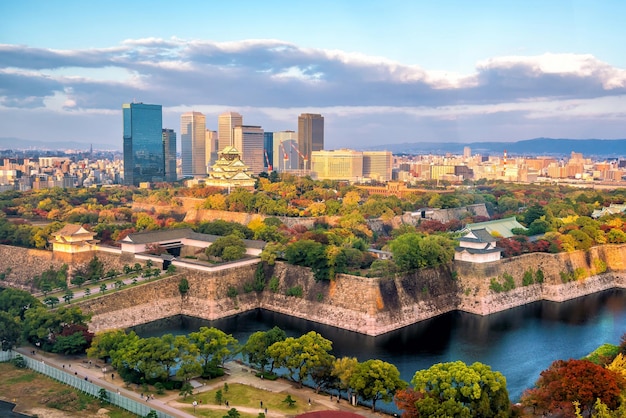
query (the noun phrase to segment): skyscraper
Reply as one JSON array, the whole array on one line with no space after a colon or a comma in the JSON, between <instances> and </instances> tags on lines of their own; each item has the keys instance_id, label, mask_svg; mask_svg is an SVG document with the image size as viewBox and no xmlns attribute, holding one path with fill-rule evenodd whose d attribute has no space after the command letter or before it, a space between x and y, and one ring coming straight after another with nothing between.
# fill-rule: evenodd
<instances>
[{"instance_id":1,"label":"skyscraper","mask_svg":"<svg viewBox=\"0 0 626 418\"><path fill-rule=\"evenodd\" d=\"M186 112L181 117L181 145L182 167L182 173L183 177L205 177L207 174L207 169L205 156L206 144L206 116L199 112Z\"/></svg>"},{"instance_id":2,"label":"skyscraper","mask_svg":"<svg viewBox=\"0 0 626 418\"><path fill-rule=\"evenodd\" d=\"M264 170L268 172L273 171L273 132L264 132Z\"/></svg>"},{"instance_id":3,"label":"skyscraper","mask_svg":"<svg viewBox=\"0 0 626 418\"><path fill-rule=\"evenodd\" d=\"M164 150L165 166L165 180L169 182L177 181L176 164L176 132L172 129L162 129L162 137Z\"/></svg>"},{"instance_id":4,"label":"skyscraper","mask_svg":"<svg viewBox=\"0 0 626 418\"><path fill-rule=\"evenodd\" d=\"M310 169L311 153L313 151L321 151L324 147L324 119L322 115L318 114L303 113L298 118L298 146L301 156L299 166L302 169Z\"/></svg>"},{"instance_id":5,"label":"skyscraper","mask_svg":"<svg viewBox=\"0 0 626 418\"><path fill-rule=\"evenodd\" d=\"M219 149L218 148L218 135L217 131L214 131L207 128L205 136L206 135L205 161L207 166L207 170L217 161Z\"/></svg>"},{"instance_id":6,"label":"skyscraper","mask_svg":"<svg viewBox=\"0 0 626 418\"><path fill-rule=\"evenodd\" d=\"M241 152L241 158L246 165L248 166L251 173L256 175L264 171L264 130L259 126L244 126L236 126L233 130L234 133L233 146Z\"/></svg>"},{"instance_id":7,"label":"skyscraper","mask_svg":"<svg viewBox=\"0 0 626 418\"><path fill-rule=\"evenodd\" d=\"M295 131L281 131L273 133L273 170L283 172L285 171L298 170L299 164L299 157L297 151L297 135Z\"/></svg>"},{"instance_id":8,"label":"skyscraper","mask_svg":"<svg viewBox=\"0 0 626 418\"><path fill-rule=\"evenodd\" d=\"M233 129L237 126L243 125L243 119L241 115L235 112L226 112L218 116L218 152L221 152L225 147L233 145Z\"/></svg>"},{"instance_id":9,"label":"skyscraper","mask_svg":"<svg viewBox=\"0 0 626 418\"><path fill-rule=\"evenodd\" d=\"M165 163L162 133L162 106L139 103L130 103L122 105L123 113L123 140L124 162L124 183L130 185L138 185L142 182L148 182L163 181L165 176Z\"/></svg>"}]
</instances>

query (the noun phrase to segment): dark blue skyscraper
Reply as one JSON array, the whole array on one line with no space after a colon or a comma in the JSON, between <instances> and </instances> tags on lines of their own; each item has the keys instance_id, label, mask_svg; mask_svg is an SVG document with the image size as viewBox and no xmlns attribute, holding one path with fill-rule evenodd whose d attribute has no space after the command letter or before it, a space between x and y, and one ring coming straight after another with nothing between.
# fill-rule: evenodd
<instances>
[{"instance_id":1,"label":"dark blue skyscraper","mask_svg":"<svg viewBox=\"0 0 626 418\"><path fill-rule=\"evenodd\" d=\"M269 172L273 170L272 164L273 160L273 148L274 150L273 141L273 132L264 132L264 166L265 170Z\"/></svg>"},{"instance_id":2,"label":"dark blue skyscraper","mask_svg":"<svg viewBox=\"0 0 626 418\"><path fill-rule=\"evenodd\" d=\"M170 129L163 129L162 132L163 143L165 155L165 180L169 182L173 182L177 180L176 165L176 134L174 130Z\"/></svg>"},{"instance_id":3,"label":"dark blue skyscraper","mask_svg":"<svg viewBox=\"0 0 626 418\"><path fill-rule=\"evenodd\" d=\"M162 106L139 103L131 103L123 105L123 140L124 162L124 183L130 185L138 185L143 182L165 181L165 168L164 147L162 135Z\"/></svg>"}]
</instances>

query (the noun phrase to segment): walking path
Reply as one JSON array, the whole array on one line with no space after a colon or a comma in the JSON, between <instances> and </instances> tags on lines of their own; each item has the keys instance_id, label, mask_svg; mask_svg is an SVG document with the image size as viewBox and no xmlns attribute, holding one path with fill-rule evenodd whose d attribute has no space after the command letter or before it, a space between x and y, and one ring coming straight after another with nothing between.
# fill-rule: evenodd
<instances>
[{"instance_id":1,"label":"walking path","mask_svg":"<svg viewBox=\"0 0 626 418\"><path fill-rule=\"evenodd\" d=\"M179 402L181 397L176 393L161 396L156 395L152 400L143 395L138 385L131 385L128 389L121 378L113 371L104 369L104 365L89 360L85 357L69 357L38 351L33 356L31 347L20 347L16 351L23 355L46 363L60 370L86 378L93 383L136 401L149 403L151 408L168 414L174 417L187 418L194 418L193 414L186 413L180 408L190 408L191 404ZM388 416L381 413L373 412L368 408L351 406L344 398L337 403L336 397L331 398L326 394L317 394L310 388L296 388L289 382L283 379L275 380L261 379L257 378L253 370L246 366L236 362L230 362L225 364L226 375L221 379L215 379L207 384L198 383L194 389L194 393L205 392L222 386L226 383L238 383L273 392L297 395L307 397L311 400L310 411L333 410L346 411L370 418L379 418ZM266 410L263 409L239 406L234 402L228 406L208 404L196 405L197 409L210 409L227 411L232 408L255 415ZM267 418L282 418L294 416L277 411L268 411Z\"/></svg>"}]
</instances>

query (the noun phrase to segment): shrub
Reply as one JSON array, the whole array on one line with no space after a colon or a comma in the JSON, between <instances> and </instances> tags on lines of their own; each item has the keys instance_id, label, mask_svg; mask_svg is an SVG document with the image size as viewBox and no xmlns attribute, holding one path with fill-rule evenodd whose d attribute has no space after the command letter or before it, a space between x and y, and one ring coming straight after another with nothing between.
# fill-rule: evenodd
<instances>
[{"instance_id":1,"label":"shrub","mask_svg":"<svg viewBox=\"0 0 626 418\"><path fill-rule=\"evenodd\" d=\"M565 272L561 272L559 273L562 283L567 283L575 280L574 274L572 273Z\"/></svg>"},{"instance_id":2,"label":"shrub","mask_svg":"<svg viewBox=\"0 0 626 418\"><path fill-rule=\"evenodd\" d=\"M492 278L490 282L490 284L489 288L493 291L497 293L504 291L504 289L503 287L496 278Z\"/></svg>"},{"instance_id":3,"label":"shrub","mask_svg":"<svg viewBox=\"0 0 626 418\"><path fill-rule=\"evenodd\" d=\"M250 282L246 282L245 284L244 282L243 289L244 293L249 293L253 291L254 289L254 284Z\"/></svg>"},{"instance_id":4,"label":"shrub","mask_svg":"<svg viewBox=\"0 0 626 418\"><path fill-rule=\"evenodd\" d=\"M274 293L278 292L280 283L279 284L279 279L275 276L274 276L270 279L269 284L269 289Z\"/></svg>"},{"instance_id":5,"label":"shrub","mask_svg":"<svg viewBox=\"0 0 626 418\"><path fill-rule=\"evenodd\" d=\"M303 293L303 290L301 286L295 286L288 289L287 288L286 294L287 296L302 297Z\"/></svg>"},{"instance_id":6,"label":"shrub","mask_svg":"<svg viewBox=\"0 0 626 418\"><path fill-rule=\"evenodd\" d=\"M515 289L515 283L513 278L510 274L506 273L503 273L504 285L503 284L504 290L505 291L507 291Z\"/></svg>"},{"instance_id":7,"label":"shrub","mask_svg":"<svg viewBox=\"0 0 626 418\"><path fill-rule=\"evenodd\" d=\"M528 286L533 284L534 283L532 270L528 270L524 272L522 283L523 286Z\"/></svg>"},{"instance_id":8,"label":"shrub","mask_svg":"<svg viewBox=\"0 0 626 418\"><path fill-rule=\"evenodd\" d=\"M594 262L595 274L601 274L607 271L607 265L604 261L599 259L595 259Z\"/></svg>"},{"instance_id":9,"label":"shrub","mask_svg":"<svg viewBox=\"0 0 626 418\"><path fill-rule=\"evenodd\" d=\"M238 296L238 292L236 288L232 286L229 286L227 292L227 296L230 298L234 298Z\"/></svg>"},{"instance_id":10,"label":"shrub","mask_svg":"<svg viewBox=\"0 0 626 418\"><path fill-rule=\"evenodd\" d=\"M587 271L585 268L581 267L577 268L576 268L573 274L576 280L582 280L586 278L588 276Z\"/></svg>"},{"instance_id":11,"label":"shrub","mask_svg":"<svg viewBox=\"0 0 626 418\"><path fill-rule=\"evenodd\" d=\"M540 269L538 269L535 274L535 283L540 284L542 284L544 281L544 274L542 270Z\"/></svg>"}]
</instances>

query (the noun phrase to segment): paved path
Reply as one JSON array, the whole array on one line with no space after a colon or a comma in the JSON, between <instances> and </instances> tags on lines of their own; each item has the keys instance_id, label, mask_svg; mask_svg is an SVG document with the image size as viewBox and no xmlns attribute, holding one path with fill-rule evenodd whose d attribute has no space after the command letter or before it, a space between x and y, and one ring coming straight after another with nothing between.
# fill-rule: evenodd
<instances>
[{"instance_id":1,"label":"paved path","mask_svg":"<svg viewBox=\"0 0 626 418\"><path fill-rule=\"evenodd\" d=\"M86 376L93 383L114 392L118 390L121 395L140 402L147 402L152 409L159 410L174 417L191 418L195 416L180 409L189 408L191 404L179 402L181 398L177 393L170 394L163 396L156 395L154 399L147 401L142 396L140 387L134 384L127 388L121 378L115 372L113 379L110 371L102 372L102 363L88 360L85 356L79 357L69 357L38 351L36 355L31 355L32 347L21 347L16 350L21 354L44 362L70 374L78 373L81 377ZM246 366L236 362L230 362L225 364L226 375L221 379L215 379L194 389L195 393L207 391L220 387L225 383L238 383L273 392L298 395L311 399L311 411L326 410L338 410L352 412L368 418L375 418L388 417L388 415L372 411L368 408L351 406L344 398L338 404L335 397L331 400L328 394L317 394L310 388L297 388L291 383L283 379L273 380L261 379L255 376L255 371ZM204 404L196 407L200 409L211 409L227 411L233 407L242 412L257 414L264 411L264 409L239 406L233 404L229 406ZM268 411L268 418L281 418L293 416L276 411Z\"/></svg>"}]
</instances>

